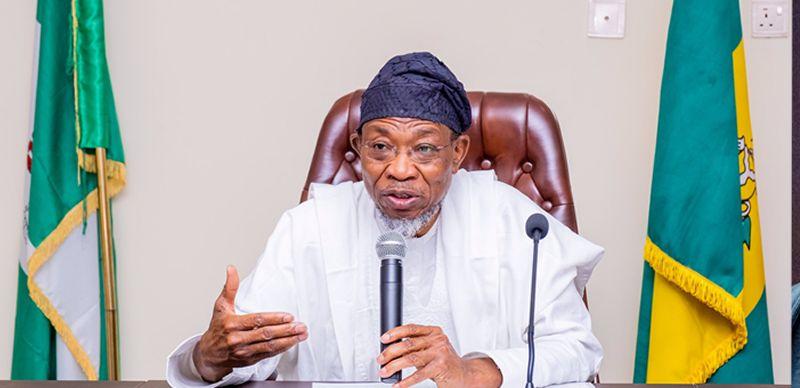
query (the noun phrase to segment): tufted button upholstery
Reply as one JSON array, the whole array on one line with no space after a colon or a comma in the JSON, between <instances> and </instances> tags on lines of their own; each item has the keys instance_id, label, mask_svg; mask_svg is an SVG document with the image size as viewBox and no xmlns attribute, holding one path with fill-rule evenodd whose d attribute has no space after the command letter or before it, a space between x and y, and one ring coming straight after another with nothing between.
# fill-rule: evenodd
<instances>
[{"instance_id":1,"label":"tufted button upholstery","mask_svg":"<svg viewBox=\"0 0 800 388\"><path fill-rule=\"evenodd\" d=\"M468 170L487 169L493 168L500 180L518 189L567 226L576 231L577 227L565 153L559 126L554 115L544 102L529 94L513 93L469 92L468 96L472 107L473 122L467 133L471 139L470 149L462 167ZM322 125L306 182L301 195L301 201L306 200L311 182L336 183L361 180L361 161L349 145L349 135L356 130L360 117L360 101L363 90L357 90L342 97L335 102Z\"/></svg>"},{"instance_id":2,"label":"tufted button upholstery","mask_svg":"<svg viewBox=\"0 0 800 388\"><path fill-rule=\"evenodd\" d=\"M532 163L528 162L525 162L522 166L522 170L523 172L528 173L532 172L533 168L533 167Z\"/></svg>"}]
</instances>

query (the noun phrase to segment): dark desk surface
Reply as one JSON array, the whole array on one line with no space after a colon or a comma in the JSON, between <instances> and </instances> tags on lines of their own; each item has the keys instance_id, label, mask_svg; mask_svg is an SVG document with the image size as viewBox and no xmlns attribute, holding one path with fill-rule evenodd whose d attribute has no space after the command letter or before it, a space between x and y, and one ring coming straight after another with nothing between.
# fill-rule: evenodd
<instances>
[{"instance_id":1,"label":"dark desk surface","mask_svg":"<svg viewBox=\"0 0 800 388\"><path fill-rule=\"evenodd\" d=\"M90 388L94 387L113 388L166 388L170 386L164 381L157 381L127 381L111 382L107 381L99 382L48 381L0 381L0 388L12 387L16 388L61 387ZM312 383L308 382L279 382L270 381L266 382L253 382L240 386L247 388L311 388ZM789 385L732 385L716 384L712 388L735 388L740 387L757 388L761 387L766 388L772 388L776 387L785 388L789 388ZM626 384L597 384L595 388L644 388L648 385ZM691 385L659 385L658 388L679 388L698 387Z\"/></svg>"}]
</instances>

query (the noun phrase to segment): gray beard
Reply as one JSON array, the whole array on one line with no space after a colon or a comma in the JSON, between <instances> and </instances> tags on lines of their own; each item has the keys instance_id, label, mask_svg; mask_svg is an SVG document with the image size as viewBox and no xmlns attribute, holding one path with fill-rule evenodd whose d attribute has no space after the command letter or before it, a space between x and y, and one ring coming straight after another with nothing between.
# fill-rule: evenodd
<instances>
[{"instance_id":1,"label":"gray beard","mask_svg":"<svg viewBox=\"0 0 800 388\"><path fill-rule=\"evenodd\" d=\"M394 231L400 233L405 239L415 238L420 229L421 229L435 216L436 216L442 204L438 203L431 207L417 217L412 219L394 218L387 215L376 206L376 218L383 232Z\"/></svg>"}]
</instances>

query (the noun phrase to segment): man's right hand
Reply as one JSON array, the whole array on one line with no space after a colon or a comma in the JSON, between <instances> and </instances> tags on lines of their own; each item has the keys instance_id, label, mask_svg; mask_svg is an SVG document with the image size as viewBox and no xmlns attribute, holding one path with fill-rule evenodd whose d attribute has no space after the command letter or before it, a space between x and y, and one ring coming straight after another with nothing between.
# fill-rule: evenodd
<instances>
[{"instance_id":1,"label":"man's right hand","mask_svg":"<svg viewBox=\"0 0 800 388\"><path fill-rule=\"evenodd\" d=\"M228 266L226 282L222 291L215 303L213 313L209 327L193 350L193 358L194 364L203 379L209 382L215 382L231 372L233 368L251 365L263 359L275 356L287 350L308 337L307 328L303 323L294 322L291 314L278 312L237 315L234 310L234 301L239 285L238 274L234 266Z\"/></svg>"}]
</instances>

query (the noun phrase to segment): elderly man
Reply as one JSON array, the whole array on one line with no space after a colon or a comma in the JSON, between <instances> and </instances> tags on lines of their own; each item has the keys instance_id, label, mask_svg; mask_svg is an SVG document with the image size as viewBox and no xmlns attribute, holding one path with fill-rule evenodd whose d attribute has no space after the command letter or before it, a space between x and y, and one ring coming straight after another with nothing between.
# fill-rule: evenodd
<instances>
[{"instance_id":1,"label":"elderly man","mask_svg":"<svg viewBox=\"0 0 800 388\"><path fill-rule=\"evenodd\" d=\"M172 385L207 386L235 384L250 380L376 381L404 369L398 388L432 382L441 387L521 387L525 385L528 353L524 332L528 322L532 245L524 230L525 220L533 213L546 213L516 189L497 181L492 171L468 172L459 169L469 147L470 106L463 86L445 65L430 53L415 53L393 57L380 71L362 96L360 127L350 140L362 161L363 182L312 186L309 200L286 212L279 221L253 273L239 285L237 271L229 266L223 291L216 301L208 331L181 343L168 359L167 378ZM548 215L551 232L540 248L535 318L536 361L533 382L537 386L589 380L598 370L603 350L591 330L590 317L581 300L582 289L603 251ZM379 264L374 249L377 236L392 229L407 237L402 325L383 334L379 328ZM380 344L391 344L381 353Z\"/></svg>"}]
</instances>

